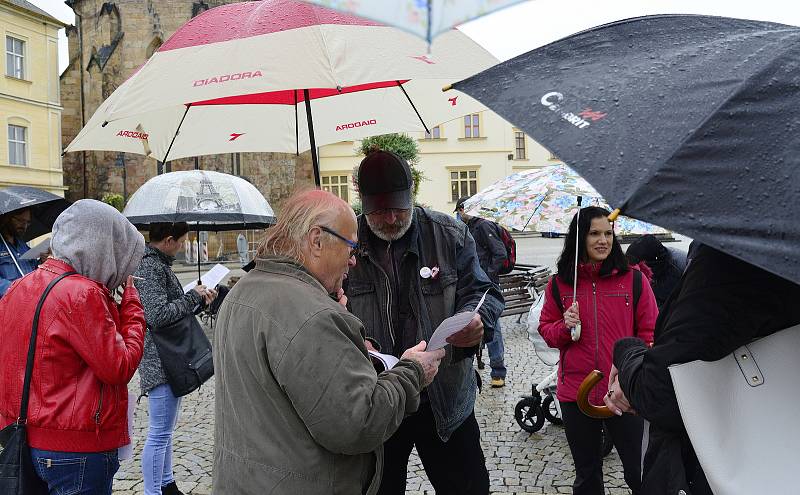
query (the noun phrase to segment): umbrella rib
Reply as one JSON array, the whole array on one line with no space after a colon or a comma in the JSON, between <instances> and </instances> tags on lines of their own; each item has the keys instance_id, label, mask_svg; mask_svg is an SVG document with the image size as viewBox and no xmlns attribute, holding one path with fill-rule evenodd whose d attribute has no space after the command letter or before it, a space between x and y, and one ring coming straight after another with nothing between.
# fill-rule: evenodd
<instances>
[{"instance_id":1,"label":"umbrella rib","mask_svg":"<svg viewBox=\"0 0 800 495\"><path fill-rule=\"evenodd\" d=\"M169 154L182 125L187 114L192 105L191 103L186 105L186 109L177 128L173 137L167 150L164 158L162 161L162 163L166 164Z\"/></svg>"},{"instance_id":2,"label":"umbrella rib","mask_svg":"<svg viewBox=\"0 0 800 495\"><path fill-rule=\"evenodd\" d=\"M400 80L396 81L397 85L401 90L422 124L426 132L426 133L430 134L430 131L428 127L421 116L415 105L409 96L402 84L401 85Z\"/></svg>"}]
</instances>

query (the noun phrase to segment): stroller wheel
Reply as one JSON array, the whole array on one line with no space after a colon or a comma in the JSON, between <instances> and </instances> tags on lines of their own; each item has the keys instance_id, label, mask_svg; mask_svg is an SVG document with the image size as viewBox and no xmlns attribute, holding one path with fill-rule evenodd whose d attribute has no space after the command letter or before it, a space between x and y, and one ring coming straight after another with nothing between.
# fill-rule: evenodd
<instances>
[{"instance_id":1,"label":"stroller wheel","mask_svg":"<svg viewBox=\"0 0 800 495\"><path fill-rule=\"evenodd\" d=\"M544 414L538 400L533 398L525 397L516 404L514 415L516 421L523 430L530 433L534 433L538 431L543 427L545 420Z\"/></svg>"},{"instance_id":2,"label":"stroller wheel","mask_svg":"<svg viewBox=\"0 0 800 495\"><path fill-rule=\"evenodd\" d=\"M563 425L563 421L560 416L559 412L552 396L548 395L543 400L541 406L545 418L552 424L559 426Z\"/></svg>"}]
</instances>

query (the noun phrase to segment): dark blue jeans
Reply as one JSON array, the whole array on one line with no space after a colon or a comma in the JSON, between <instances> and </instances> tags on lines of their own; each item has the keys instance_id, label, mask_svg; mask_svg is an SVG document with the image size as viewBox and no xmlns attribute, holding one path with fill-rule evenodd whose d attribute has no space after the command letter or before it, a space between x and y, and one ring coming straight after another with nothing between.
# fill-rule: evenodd
<instances>
[{"instance_id":1,"label":"dark blue jeans","mask_svg":"<svg viewBox=\"0 0 800 495\"><path fill-rule=\"evenodd\" d=\"M48 486L50 494L65 495L111 495L113 478L119 467L119 463L117 450L98 453L81 453L48 451L31 448L31 454L34 466L38 475Z\"/></svg>"}]
</instances>

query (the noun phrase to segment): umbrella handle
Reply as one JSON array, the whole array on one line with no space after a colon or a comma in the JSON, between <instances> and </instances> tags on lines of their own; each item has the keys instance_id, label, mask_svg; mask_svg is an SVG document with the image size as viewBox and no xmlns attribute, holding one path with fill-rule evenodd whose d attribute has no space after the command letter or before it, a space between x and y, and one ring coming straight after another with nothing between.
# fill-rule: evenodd
<instances>
[{"instance_id":1,"label":"umbrella handle","mask_svg":"<svg viewBox=\"0 0 800 495\"><path fill-rule=\"evenodd\" d=\"M594 370L588 374L579 387L576 400L579 408L586 416L597 419L607 419L615 416L607 406L596 406L589 403L588 396L592 389L603 379L604 375L600 370Z\"/></svg>"}]
</instances>

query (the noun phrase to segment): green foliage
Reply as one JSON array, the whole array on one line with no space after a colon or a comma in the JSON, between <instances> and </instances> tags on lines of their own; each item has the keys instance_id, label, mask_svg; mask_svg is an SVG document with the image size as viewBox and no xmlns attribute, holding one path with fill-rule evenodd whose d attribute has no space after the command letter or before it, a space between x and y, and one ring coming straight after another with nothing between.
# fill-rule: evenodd
<instances>
[{"instance_id":1,"label":"green foliage","mask_svg":"<svg viewBox=\"0 0 800 495\"><path fill-rule=\"evenodd\" d=\"M415 199L420 185L423 180L427 180L424 174L417 166L419 163L419 149L416 140L404 134L388 134L375 136L362 139L360 147L355 151L364 156L371 151L380 150L390 151L395 153L403 158L408 162L411 169L413 182L413 189L412 194ZM358 173L357 168L353 171L353 177L357 177Z\"/></svg>"},{"instance_id":2,"label":"green foliage","mask_svg":"<svg viewBox=\"0 0 800 495\"><path fill-rule=\"evenodd\" d=\"M105 203L110 205L116 209L121 212L124 208L124 199L122 195L115 193L107 193L109 192L103 194L101 201Z\"/></svg>"}]
</instances>

